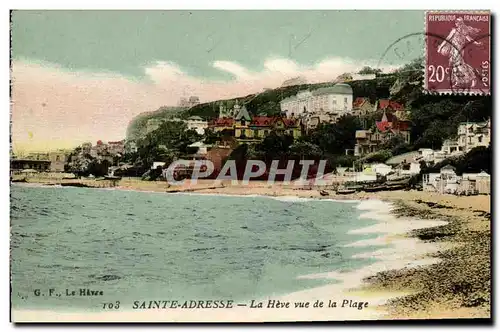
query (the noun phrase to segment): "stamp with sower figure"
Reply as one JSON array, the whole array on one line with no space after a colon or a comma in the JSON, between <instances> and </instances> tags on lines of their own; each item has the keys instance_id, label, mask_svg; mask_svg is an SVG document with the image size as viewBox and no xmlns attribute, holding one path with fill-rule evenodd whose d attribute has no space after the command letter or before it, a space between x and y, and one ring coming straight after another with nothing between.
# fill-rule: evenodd
<instances>
[{"instance_id":1,"label":"stamp with sower figure","mask_svg":"<svg viewBox=\"0 0 500 332\"><path fill-rule=\"evenodd\" d=\"M425 59L426 63L425 72L425 90L430 93L473 94L490 94L491 78L490 45L490 26L491 16L489 11L428 11L426 15L426 46Z\"/></svg>"}]
</instances>

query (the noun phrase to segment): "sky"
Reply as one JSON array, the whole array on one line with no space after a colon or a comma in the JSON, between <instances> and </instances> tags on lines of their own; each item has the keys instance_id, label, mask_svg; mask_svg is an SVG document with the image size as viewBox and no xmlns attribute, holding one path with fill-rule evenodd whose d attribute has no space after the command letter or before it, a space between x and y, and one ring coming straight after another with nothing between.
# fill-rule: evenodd
<instances>
[{"instance_id":1,"label":"sky","mask_svg":"<svg viewBox=\"0 0 500 332\"><path fill-rule=\"evenodd\" d=\"M175 106L181 97L198 96L202 102L241 96L280 86L284 80L301 75L311 82L328 81L345 72L352 72L367 65L388 71L423 55L422 38L411 34L424 32L424 11L166 11L81 11L13 11L11 33L12 138L14 151L35 151L74 147L84 142L119 140L124 138L129 121L139 113L155 110L162 106Z\"/></svg>"}]
</instances>

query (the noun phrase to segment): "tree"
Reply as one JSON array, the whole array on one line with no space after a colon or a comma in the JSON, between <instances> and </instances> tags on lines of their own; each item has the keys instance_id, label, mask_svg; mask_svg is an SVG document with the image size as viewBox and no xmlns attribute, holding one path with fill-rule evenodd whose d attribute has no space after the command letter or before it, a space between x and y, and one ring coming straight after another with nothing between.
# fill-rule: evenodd
<instances>
[{"instance_id":1,"label":"tree","mask_svg":"<svg viewBox=\"0 0 500 332\"><path fill-rule=\"evenodd\" d=\"M302 160L307 159L317 159L321 157L323 153L318 145L309 142L303 141L298 141L290 146L290 152L292 157Z\"/></svg>"},{"instance_id":2,"label":"tree","mask_svg":"<svg viewBox=\"0 0 500 332\"><path fill-rule=\"evenodd\" d=\"M219 132L216 132L210 129L206 129L203 136L204 136L204 143L209 144L213 144L219 141L221 136Z\"/></svg>"},{"instance_id":3,"label":"tree","mask_svg":"<svg viewBox=\"0 0 500 332\"><path fill-rule=\"evenodd\" d=\"M265 139L256 146L256 150L260 152L264 158L265 161L269 161L277 159L281 159L288 156L290 147L293 143L293 137L289 135L282 135L277 133L276 131L272 130L270 134L264 138Z\"/></svg>"},{"instance_id":4,"label":"tree","mask_svg":"<svg viewBox=\"0 0 500 332\"><path fill-rule=\"evenodd\" d=\"M366 66L362 68L358 73L363 75L370 74L378 74L382 73L382 70L378 68L377 69L369 67L370 66Z\"/></svg>"},{"instance_id":5,"label":"tree","mask_svg":"<svg viewBox=\"0 0 500 332\"><path fill-rule=\"evenodd\" d=\"M382 163L384 162L393 156L390 150L380 150L379 151L369 154L358 160L359 163L376 163L380 162Z\"/></svg>"},{"instance_id":6,"label":"tree","mask_svg":"<svg viewBox=\"0 0 500 332\"><path fill-rule=\"evenodd\" d=\"M202 139L202 136L198 134L195 130L188 130L186 124L181 121L165 121L155 130L146 135L144 138L138 140L138 152L137 165L139 165L144 172L147 171L154 161L163 161L169 163L183 155L188 153L188 146L193 143Z\"/></svg>"},{"instance_id":7,"label":"tree","mask_svg":"<svg viewBox=\"0 0 500 332\"><path fill-rule=\"evenodd\" d=\"M328 154L341 155L345 154L346 149L353 149L356 142L355 137L355 132L362 127L358 117L347 115L342 117L335 123L322 123L314 130L306 136L301 138L301 140L317 145L324 153Z\"/></svg>"},{"instance_id":8,"label":"tree","mask_svg":"<svg viewBox=\"0 0 500 332\"><path fill-rule=\"evenodd\" d=\"M87 171L89 174L92 174L97 177L101 177L107 175L111 163L107 160L106 159L102 160L99 160L95 159L90 162L88 166Z\"/></svg>"},{"instance_id":9,"label":"tree","mask_svg":"<svg viewBox=\"0 0 500 332\"><path fill-rule=\"evenodd\" d=\"M402 135L396 134L388 140L382 144L380 146L381 149L390 150L392 154L392 155L396 155L407 152L411 151L411 146L408 144L406 142Z\"/></svg>"},{"instance_id":10,"label":"tree","mask_svg":"<svg viewBox=\"0 0 500 332\"><path fill-rule=\"evenodd\" d=\"M350 73L344 73L342 74L338 76L337 76L336 80L341 81L348 81L352 80L352 74Z\"/></svg>"},{"instance_id":11,"label":"tree","mask_svg":"<svg viewBox=\"0 0 500 332\"><path fill-rule=\"evenodd\" d=\"M423 82L424 64L423 58L420 57L398 69L394 73L394 77L396 77L396 81L391 88L391 98L404 103L408 106L410 106L416 101L425 96L422 91L421 87Z\"/></svg>"}]
</instances>

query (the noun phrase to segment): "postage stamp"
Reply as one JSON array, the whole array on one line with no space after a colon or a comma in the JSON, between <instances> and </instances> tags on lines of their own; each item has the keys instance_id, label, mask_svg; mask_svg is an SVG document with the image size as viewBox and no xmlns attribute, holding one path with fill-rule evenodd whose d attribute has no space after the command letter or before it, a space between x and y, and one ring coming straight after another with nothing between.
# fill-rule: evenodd
<instances>
[{"instance_id":1,"label":"postage stamp","mask_svg":"<svg viewBox=\"0 0 500 332\"><path fill-rule=\"evenodd\" d=\"M340 10L271 11L179 10L145 11L101 10L16 10L11 12L11 75L10 188L10 267L11 318L13 322L150 322L183 323L355 321L472 318L491 322L491 221L492 135L491 121L489 13Z\"/></svg>"},{"instance_id":2,"label":"postage stamp","mask_svg":"<svg viewBox=\"0 0 500 332\"><path fill-rule=\"evenodd\" d=\"M425 29L426 38L425 59L425 91L433 93L490 94L491 81L490 39L491 19L490 12L486 11L428 11L425 18L426 22Z\"/></svg>"}]
</instances>

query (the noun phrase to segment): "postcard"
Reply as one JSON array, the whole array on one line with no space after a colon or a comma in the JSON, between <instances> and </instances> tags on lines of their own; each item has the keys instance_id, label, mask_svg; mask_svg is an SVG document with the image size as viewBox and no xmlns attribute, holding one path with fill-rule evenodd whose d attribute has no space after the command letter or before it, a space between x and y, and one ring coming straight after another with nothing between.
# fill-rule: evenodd
<instances>
[{"instance_id":1,"label":"postcard","mask_svg":"<svg viewBox=\"0 0 500 332\"><path fill-rule=\"evenodd\" d=\"M180 10L37 10L12 10L11 17L10 285L11 289L11 322L128 322L205 323L407 321L462 319L491 322L491 238L492 114L491 13L486 10L449 10L284 11Z\"/></svg>"}]
</instances>

